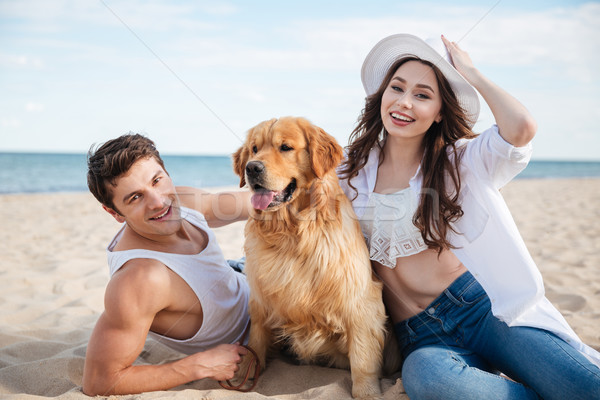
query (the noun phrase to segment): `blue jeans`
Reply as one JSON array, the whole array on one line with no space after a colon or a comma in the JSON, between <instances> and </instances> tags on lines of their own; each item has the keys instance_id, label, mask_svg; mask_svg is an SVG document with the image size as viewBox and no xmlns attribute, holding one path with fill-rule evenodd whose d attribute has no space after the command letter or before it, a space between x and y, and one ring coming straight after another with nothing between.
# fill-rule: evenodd
<instances>
[{"instance_id":1,"label":"blue jeans","mask_svg":"<svg viewBox=\"0 0 600 400\"><path fill-rule=\"evenodd\" d=\"M230 259L226 260L230 267L234 269L235 271L243 274L244 273L245 263L245 257L243 257L239 259Z\"/></svg>"},{"instance_id":2,"label":"blue jeans","mask_svg":"<svg viewBox=\"0 0 600 400\"><path fill-rule=\"evenodd\" d=\"M404 387L411 400L428 399L570 399L600 399L600 369L567 343L548 331L527 327L510 327L492 315L489 297L471 274L467 272L454 282L422 312L395 325L395 329L404 361L402 375ZM506 379L499 374L504 373L513 380Z\"/></svg>"}]
</instances>

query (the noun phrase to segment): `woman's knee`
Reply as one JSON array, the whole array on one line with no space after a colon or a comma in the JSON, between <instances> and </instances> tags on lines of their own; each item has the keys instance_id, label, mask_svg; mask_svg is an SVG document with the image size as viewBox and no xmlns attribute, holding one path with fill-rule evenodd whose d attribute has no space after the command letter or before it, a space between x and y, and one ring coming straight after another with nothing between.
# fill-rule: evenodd
<instances>
[{"instance_id":1,"label":"woman's knee","mask_svg":"<svg viewBox=\"0 0 600 400\"><path fill-rule=\"evenodd\" d=\"M407 357L403 365L402 374L404 388L411 400L428 399L457 399L461 400L491 398L497 396L501 398L528 399L533 399L537 398L534 392L520 384L504 378L491 371L488 364L479 356L466 350L447 347L427 347L416 350Z\"/></svg>"},{"instance_id":2,"label":"woman's knee","mask_svg":"<svg viewBox=\"0 0 600 400\"><path fill-rule=\"evenodd\" d=\"M451 369L447 363L447 356L448 350L435 347L425 347L413 351L404 361L402 369L402 379L405 390L411 399L433 399L440 398L441 393L447 390L447 381L450 380Z\"/></svg>"}]
</instances>

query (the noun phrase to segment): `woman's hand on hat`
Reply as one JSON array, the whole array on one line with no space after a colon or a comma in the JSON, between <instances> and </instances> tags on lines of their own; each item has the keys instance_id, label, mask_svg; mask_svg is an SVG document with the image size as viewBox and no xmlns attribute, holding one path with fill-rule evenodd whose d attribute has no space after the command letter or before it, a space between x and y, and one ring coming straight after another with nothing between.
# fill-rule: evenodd
<instances>
[{"instance_id":1,"label":"woman's hand on hat","mask_svg":"<svg viewBox=\"0 0 600 400\"><path fill-rule=\"evenodd\" d=\"M451 58L453 64L456 69L469 83L473 84L473 79L475 78L477 71L468 53L460 48L456 42L452 42L447 39L443 34L441 38L445 45Z\"/></svg>"},{"instance_id":2,"label":"woman's hand on hat","mask_svg":"<svg viewBox=\"0 0 600 400\"><path fill-rule=\"evenodd\" d=\"M442 35L442 40L446 46L456 70L478 91L486 102L493 114L500 134L505 141L517 147L524 146L531 141L535 134L537 129L537 124L527 109L515 98L491 81L478 71L473 64L468 53L461 49L455 42L451 42Z\"/></svg>"}]
</instances>

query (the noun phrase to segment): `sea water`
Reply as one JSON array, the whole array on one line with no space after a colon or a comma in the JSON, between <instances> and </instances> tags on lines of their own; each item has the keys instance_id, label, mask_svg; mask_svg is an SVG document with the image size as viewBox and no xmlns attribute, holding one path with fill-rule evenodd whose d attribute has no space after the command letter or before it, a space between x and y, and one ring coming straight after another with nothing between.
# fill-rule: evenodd
<instances>
[{"instance_id":1,"label":"sea water","mask_svg":"<svg viewBox=\"0 0 600 400\"><path fill-rule=\"evenodd\" d=\"M24 153L0 153L0 194L15 193L60 192L78 192L87 191L86 175L87 174L86 154ZM205 155L191 156L162 155L163 160L168 171L176 185L200 187L235 186L239 184L239 179L233 171L231 156L209 156ZM524 171L518 175L517 179L600 177L600 161L540 161L532 160Z\"/></svg>"},{"instance_id":2,"label":"sea water","mask_svg":"<svg viewBox=\"0 0 600 400\"><path fill-rule=\"evenodd\" d=\"M85 154L56 154L34 153L0 153L0 194L13 193L58 192L76 192L87 191L87 160ZM200 187L230 186L239 184L239 178L233 173L231 156L161 156L169 173L176 185Z\"/></svg>"}]
</instances>

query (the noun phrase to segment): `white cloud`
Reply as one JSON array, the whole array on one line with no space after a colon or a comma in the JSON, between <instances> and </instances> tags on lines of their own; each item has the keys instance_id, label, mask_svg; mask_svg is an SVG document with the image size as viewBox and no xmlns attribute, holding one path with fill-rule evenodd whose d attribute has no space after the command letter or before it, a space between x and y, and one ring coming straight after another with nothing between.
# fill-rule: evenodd
<instances>
[{"instance_id":1,"label":"white cloud","mask_svg":"<svg viewBox=\"0 0 600 400\"><path fill-rule=\"evenodd\" d=\"M45 107L43 104L32 102L28 102L25 106L25 110L28 112L39 112L44 111Z\"/></svg>"},{"instance_id":2,"label":"white cloud","mask_svg":"<svg viewBox=\"0 0 600 400\"><path fill-rule=\"evenodd\" d=\"M600 3L593 3L566 9L555 9L544 11L515 12L502 9L501 5L482 18L488 10L481 7L459 8L448 6L432 7L427 19L407 15L400 25L398 17L301 20L293 20L284 26L275 26L275 36L279 38L278 45L263 41L240 43L228 35L206 38L199 36L182 37L173 45L181 55L180 61L184 64L195 67L240 65L240 67L282 69L320 69L339 70L349 68L355 69L372 46L383 37L400 31L414 33L422 38L443 33L448 37L457 40L479 64L502 66L527 66L538 65L556 67L583 82L589 82L599 77L600 45Z\"/></svg>"},{"instance_id":3,"label":"white cloud","mask_svg":"<svg viewBox=\"0 0 600 400\"><path fill-rule=\"evenodd\" d=\"M169 2L157 0L149 1L115 0L86 1L72 0L21 0L17 1L6 1L0 2L0 14L5 18L14 18L22 20L30 31L45 32L52 32L63 31L73 24L82 24L94 29L100 26L120 26L124 23L131 28L153 31L166 31L176 29L190 29L213 28L218 27L207 18L205 23L198 20L198 14L217 15L226 15L236 12L235 6L228 4L215 5L207 1L183 2Z\"/></svg>"},{"instance_id":4,"label":"white cloud","mask_svg":"<svg viewBox=\"0 0 600 400\"><path fill-rule=\"evenodd\" d=\"M23 68L32 68L39 69L44 67L44 64L41 58L26 55L6 54L0 54L0 66Z\"/></svg>"},{"instance_id":5,"label":"white cloud","mask_svg":"<svg viewBox=\"0 0 600 400\"><path fill-rule=\"evenodd\" d=\"M192 3L176 3L156 1L140 3L127 0L125 1L101 1L101 8L100 12L111 18L110 24L125 24L134 31L161 32L166 32L174 30L195 31L218 29L218 25L213 22L208 18L202 19L197 18L201 4ZM218 13L226 13L224 6L220 8L215 6L209 8L207 13L213 14ZM110 21L103 19L104 23ZM226 12L233 12L231 9Z\"/></svg>"},{"instance_id":6,"label":"white cloud","mask_svg":"<svg viewBox=\"0 0 600 400\"><path fill-rule=\"evenodd\" d=\"M465 45L477 59L489 65L526 66L539 66L542 71L557 70L580 82L587 83L600 78L599 66L600 59L600 3L591 3L567 9L554 9L545 11L496 16L492 15L465 39Z\"/></svg>"},{"instance_id":7,"label":"white cloud","mask_svg":"<svg viewBox=\"0 0 600 400\"><path fill-rule=\"evenodd\" d=\"M210 4L200 5L202 10L209 14L218 15L229 15L237 13L240 9L232 3L219 2L218 4Z\"/></svg>"},{"instance_id":8,"label":"white cloud","mask_svg":"<svg viewBox=\"0 0 600 400\"><path fill-rule=\"evenodd\" d=\"M14 118L2 118L1 121L1 126L4 128L18 128L21 126L21 122L18 120Z\"/></svg>"}]
</instances>

